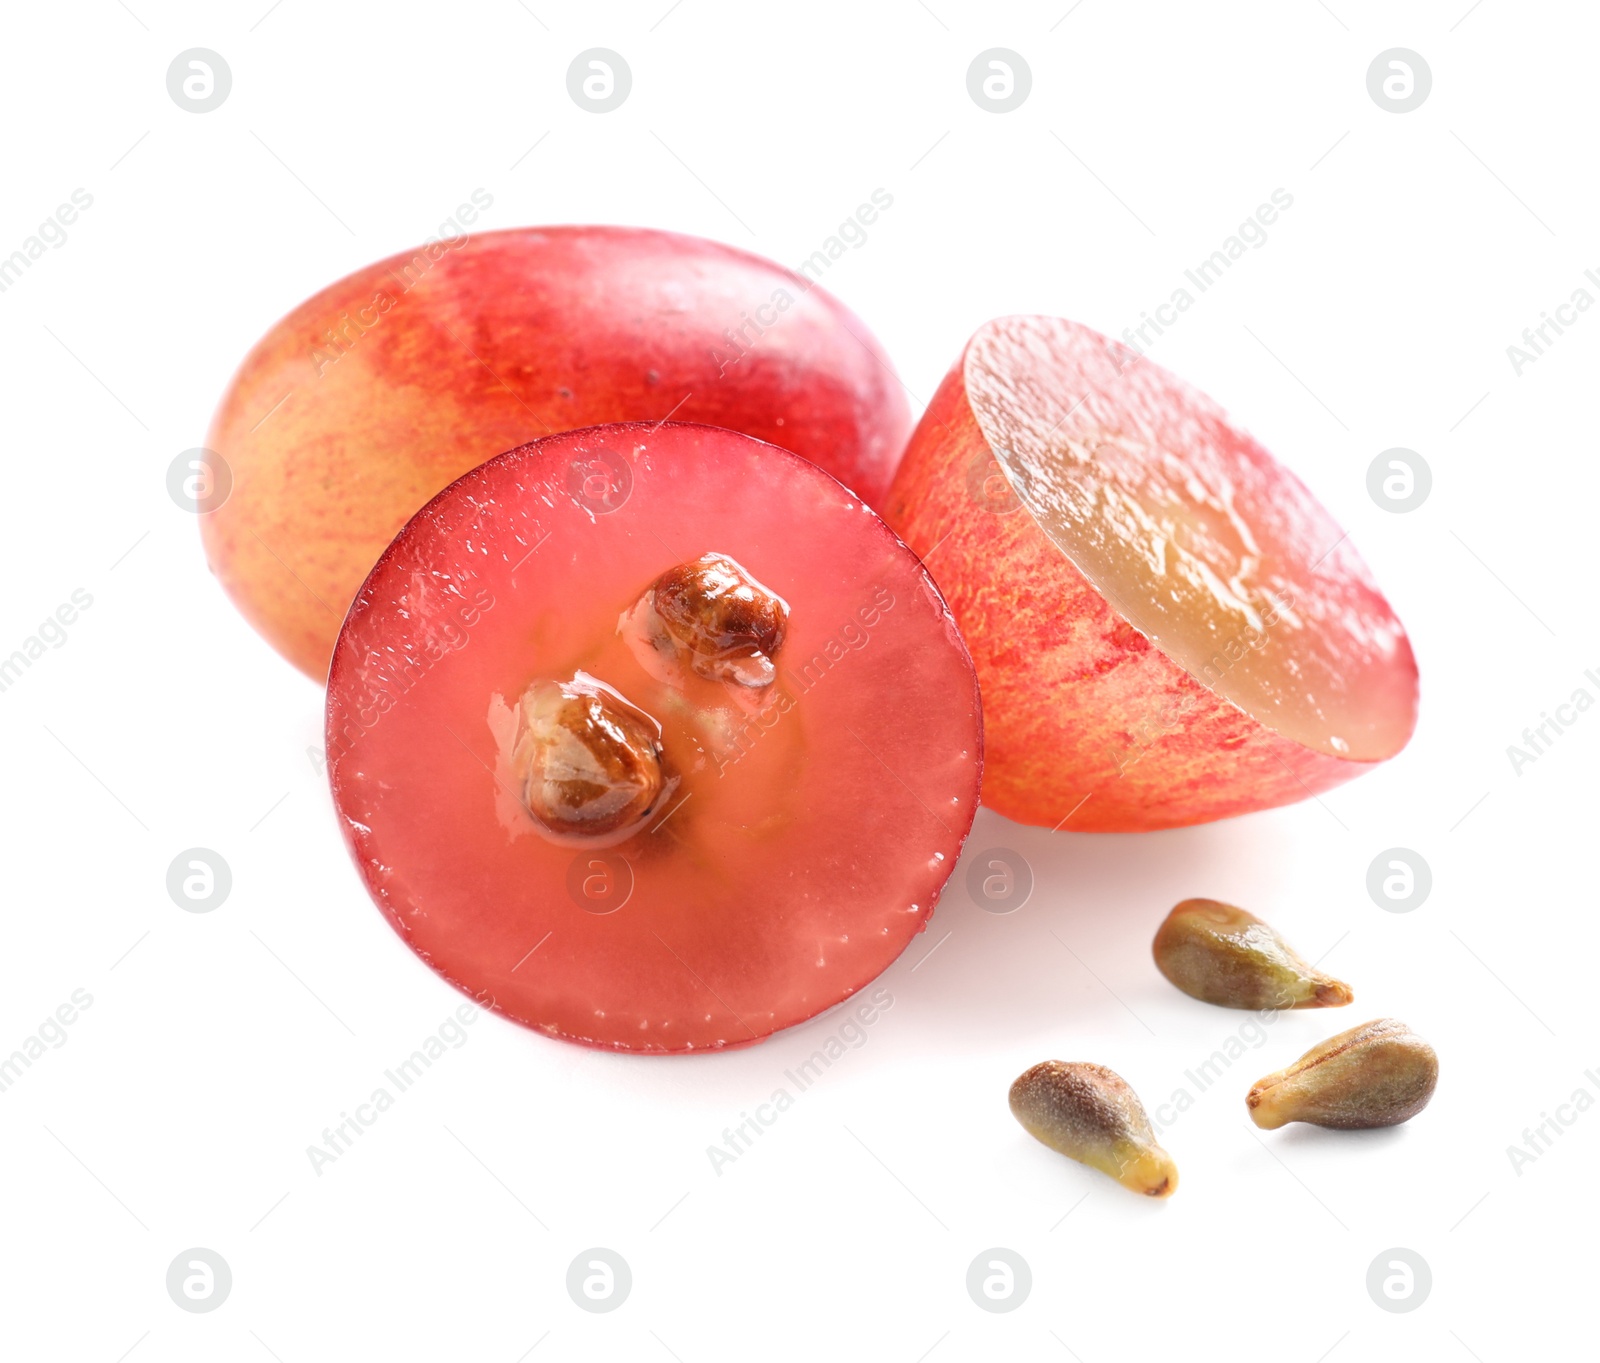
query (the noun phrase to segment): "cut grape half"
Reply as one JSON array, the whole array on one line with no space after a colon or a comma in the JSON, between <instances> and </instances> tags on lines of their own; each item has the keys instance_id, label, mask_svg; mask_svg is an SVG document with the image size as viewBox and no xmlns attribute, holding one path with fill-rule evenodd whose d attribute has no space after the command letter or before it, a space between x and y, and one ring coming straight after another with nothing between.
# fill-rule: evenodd
<instances>
[{"instance_id":1,"label":"cut grape half","mask_svg":"<svg viewBox=\"0 0 1600 1363\"><path fill-rule=\"evenodd\" d=\"M982 682L989 733L985 801L1012 818L1075 830L1124 831L1195 823L1298 800L1347 779L1399 753L1416 725L1417 667L1405 632L1350 541L1305 486L1205 396L1139 354L1080 325L1049 317L1007 317L975 333L914 435L884 510L891 524L929 561L967 638Z\"/></svg>"},{"instance_id":2,"label":"cut grape half","mask_svg":"<svg viewBox=\"0 0 1600 1363\"><path fill-rule=\"evenodd\" d=\"M451 484L406 525L360 590L334 651L327 707L328 773L347 839L369 891L410 947L457 988L526 1025L567 1040L625 1052L691 1052L750 1044L845 1000L880 974L924 926L955 861L978 804L982 733L972 662L937 588L915 557L860 499L810 462L747 436L703 426L624 424L563 433L503 454Z\"/></svg>"}]
</instances>

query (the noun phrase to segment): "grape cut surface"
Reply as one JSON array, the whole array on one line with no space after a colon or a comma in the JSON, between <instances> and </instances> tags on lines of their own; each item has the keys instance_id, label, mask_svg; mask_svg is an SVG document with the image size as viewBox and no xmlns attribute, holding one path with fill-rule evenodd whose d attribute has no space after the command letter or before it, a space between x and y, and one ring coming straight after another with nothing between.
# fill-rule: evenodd
<instances>
[{"instance_id":1,"label":"grape cut surface","mask_svg":"<svg viewBox=\"0 0 1600 1363\"><path fill-rule=\"evenodd\" d=\"M733 432L693 425L603 426L551 437L502 455L450 485L408 524L361 588L333 655L327 718L329 773L347 839L369 891L406 942L441 975L485 1004L552 1036L619 1051L687 1052L750 1044L842 1001L880 974L925 925L975 814L981 767L981 722L972 663L941 596L916 558L852 492L805 460ZM634 746L664 773L627 808L644 822L616 827L605 804L594 837L541 825L527 807L526 723L564 693L638 710ZM763 628L775 677L697 672L652 620L652 585L711 553L787 606L782 630ZM630 756L619 779L639 781Z\"/></svg>"},{"instance_id":2,"label":"grape cut surface","mask_svg":"<svg viewBox=\"0 0 1600 1363\"><path fill-rule=\"evenodd\" d=\"M929 560L973 652L984 694L989 741L984 801L1017 820L1083 831L1129 831L1196 823L1306 798L1397 754L1416 721L1417 669L1407 636L1349 539L1300 481L1200 391L1086 326L1050 317L1008 317L987 324L974 335L914 434L884 509L889 523Z\"/></svg>"}]
</instances>

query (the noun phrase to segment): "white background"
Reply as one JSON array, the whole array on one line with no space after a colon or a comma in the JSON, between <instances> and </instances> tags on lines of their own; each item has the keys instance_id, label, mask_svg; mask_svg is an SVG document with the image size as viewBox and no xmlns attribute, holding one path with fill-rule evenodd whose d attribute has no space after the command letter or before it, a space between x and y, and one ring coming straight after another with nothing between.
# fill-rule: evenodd
<instances>
[{"instance_id":1,"label":"white background","mask_svg":"<svg viewBox=\"0 0 1600 1363\"><path fill-rule=\"evenodd\" d=\"M1516 775L1505 750L1600 665L1593 601L1595 312L1517 376L1505 348L1600 268L1594 164L1596 17L1589 6L1276 0L1252 4L736 3L353 5L87 0L8 8L0 69L6 152L0 254L10 253L78 186L95 203L0 301L6 475L1 654L81 587L94 605L1 699L6 839L0 1054L82 988L94 1003L0 1100L5 1354L20 1359L536 1359L1155 1359L1524 1359L1592 1345L1593 1177L1600 1116L1588 1111L1518 1174L1506 1151L1600 1067L1593 992L1596 711ZM239 620L206 572L194 522L164 490L248 346L291 305L355 267L425 239L479 186L495 198L481 226L580 221L650 224L716 237L797 264L878 187L895 203L826 281L886 343L919 410L975 326L1007 311L1056 312L1120 334L1280 186L1295 205L1151 353L1222 400L1312 486L1351 533L1410 630L1424 678L1420 730L1398 761L1313 803L1212 826L1138 837L1049 834L981 813L968 849L1015 848L1037 873L1033 900L1009 917L979 911L958 870L928 932L883 978L894 1007L737 1162L714 1174L706 1150L840 1024L826 1017L740 1054L669 1060L614 1057L550 1042L489 1016L320 1178L305 1151L460 1003L393 935L359 887L308 751L319 742L320 695ZM1248 905L1358 990L1351 1010L1288 1015L1164 1134L1183 1186L1154 1205L1031 1142L1005 1107L1010 1079L1047 1056L1109 1063L1155 1107L1249 1019L1181 997L1153 969L1148 940L1175 900L1196 894ZM1249 1083L1335 1030L1388 1013L1407 1019L1442 1056L1438 1097L1411 1125L1384 1133L1255 1132L1241 1102ZM564 85L571 57L593 45L622 52L635 80L627 103L603 117L578 109ZM164 85L171 58L194 45L221 52L234 73L229 100L205 116L179 110ZM596 1244L627 1258L634 1290L614 1314L581 1313L564 1290L568 1263ZM195 845L225 856L235 887L215 913L180 913L164 889L169 862ZM1367 497L1365 469L1388 446L1418 450L1435 474L1425 506L1394 516ZM235 1282L220 1310L186 1315L166 1295L167 1264L192 1245L223 1255ZM994 1245L1028 1260L1033 1295L1010 1315L980 1312L964 1289L968 1263ZM1412 914L1381 912L1364 888L1368 863L1398 845L1428 860L1435 888ZM971 58L997 45L1026 57L1034 90L1015 113L985 113L965 91ZM1434 89L1415 113L1385 113L1366 93L1367 65L1393 45L1426 57ZM1428 1261L1433 1293L1409 1315L1380 1311L1364 1286L1369 1263L1395 1245Z\"/></svg>"}]
</instances>

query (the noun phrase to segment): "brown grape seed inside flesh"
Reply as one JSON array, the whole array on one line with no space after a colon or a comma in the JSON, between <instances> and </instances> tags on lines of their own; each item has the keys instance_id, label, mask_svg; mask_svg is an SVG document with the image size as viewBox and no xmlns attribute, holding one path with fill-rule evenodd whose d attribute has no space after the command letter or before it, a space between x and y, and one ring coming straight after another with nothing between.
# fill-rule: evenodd
<instances>
[{"instance_id":1,"label":"brown grape seed inside flesh","mask_svg":"<svg viewBox=\"0 0 1600 1363\"><path fill-rule=\"evenodd\" d=\"M548 831L565 835L606 835L642 823L655 806L666 784L659 725L606 685L579 671L571 681L537 680L525 690L519 706L519 728L512 758L518 796L533 819Z\"/></svg>"},{"instance_id":2,"label":"brown grape seed inside flesh","mask_svg":"<svg viewBox=\"0 0 1600 1363\"><path fill-rule=\"evenodd\" d=\"M787 602L752 577L741 565L723 554L708 553L665 572L648 590L647 597L663 640L701 678L753 688L769 686L776 678L776 657L786 633L789 610Z\"/></svg>"}]
</instances>

